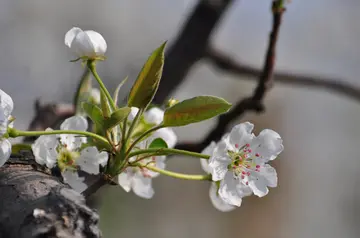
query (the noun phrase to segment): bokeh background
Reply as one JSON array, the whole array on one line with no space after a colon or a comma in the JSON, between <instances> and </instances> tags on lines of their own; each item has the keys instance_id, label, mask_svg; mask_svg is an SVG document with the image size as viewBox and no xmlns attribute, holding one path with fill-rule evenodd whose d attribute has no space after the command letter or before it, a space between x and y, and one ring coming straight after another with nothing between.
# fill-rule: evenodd
<instances>
[{"instance_id":1,"label":"bokeh background","mask_svg":"<svg viewBox=\"0 0 360 238\"><path fill-rule=\"evenodd\" d=\"M256 133L265 128L271 128L279 132L284 140L285 150L274 164L279 174L279 187L274 189L264 198L251 197L244 199L242 206L234 212L222 213L213 208L208 197L209 183L181 181L166 177L160 177L153 180L156 193L152 200L144 200L124 191L119 187L107 187L98 192L102 228L105 238L125 237L174 238L192 237L197 238L203 237L300 238L317 237L321 238L360 237L360 172L360 125L360 107L359 103L329 92L303 87L292 87L276 84L266 97L266 113L259 115L251 113L233 123L251 120L256 126ZM70 102L82 71L80 63L69 63L74 57L63 43L64 35L72 26L96 30L104 36L108 44L107 60L99 65L99 73L112 90L127 74L133 81L150 52L166 40L172 41L197 0L110 0L106 1L84 0L61 1L51 0L0 0L0 87L12 96L15 102L16 127L25 129L34 115L33 102L39 96L43 102ZM337 77L359 87L360 39L360 0L293 0L285 14L278 45L277 70ZM237 0L229 9L213 36L212 44L237 59L254 66L261 67L271 25L270 0ZM214 70L206 61L201 61L193 67L186 80L173 95L179 99L204 94L220 96L233 103L252 92L255 82ZM181 141L199 141L214 124L215 120L175 129ZM173 158L168 165L169 169L191 173L201 172L199 160L190 158ZM132 84L128 83L122 92L124 97Z\"/></svg>"}]
</instances>

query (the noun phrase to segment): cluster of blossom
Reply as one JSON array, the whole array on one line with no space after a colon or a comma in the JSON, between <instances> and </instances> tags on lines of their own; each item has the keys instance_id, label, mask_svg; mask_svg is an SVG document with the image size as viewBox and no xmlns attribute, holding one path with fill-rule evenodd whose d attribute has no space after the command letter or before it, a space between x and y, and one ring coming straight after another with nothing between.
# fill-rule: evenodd
<instances>
[{"instance_id":1,"label":"cluster of blossom","mask_svg":"<svg viewBox=\"0 0 360 238\"><path fill-rule=\"evenodd\" d=\"M264 196L269 192L268 187L277 187L277 175L275 169L266 163L275 159L283 150L282 140L278 133L272 130L265 129L256 137L252 132L254 125L248 122L236 126L217 143L213 142L202 152L208 159L201 159L201 164L204 171L211 175L212 182L209 195L214 206L221 211L230 211L241 205L242 198L254 194L260 197ZM70 134L60 133L45 133L36 139L31 148L36 162L49 168L57 166L60 170L64 181L80 193L87 188L83 178L79 176L79 171L95 175L101 174L109 165L109 157L112 152L98 146L82 132L88 131L88 122L85 116L79 114L65 120L60 126L60 130ZM164 171L166 156L155 154L149 156L149 154L132 156L130 155L126 165L110 179L116 182L127 192L132 191L137 195L144 198L149 198L153 197L152 179L160 174L156 171L150 170L145 166L135 166L139 162ZM103 60L107 47L105 40L99 33L92 31L83 31L79 28L73 27L65 36L65 44L75 52L80 59L87 60ZM11 144L8 139L13 119L11 115L13 108L13 101L9 95L0 90L0 167L9 159L11 152ZM157 130L152 131L139 142L136 137L127 138L134 144L127 155L134 151L145 150L156 140L160 139L166 143L166 148L173 148L178 140L172 128L160 126ZM138 128L149 128L164 125L164 111L157 107L152 107L141 114ZM116 150L128 133L132 137L133 131L127 132L131 129L125 129L127 124L131 125L138 115L139 108L131 107L126 117L124 131L120 130L120 126L115 128L116 142L113 146ZM100 91L94 88L86 98L94 104L100 104ZM52 132L51 127L44 132Z\"/></svg>"}]
</instances>

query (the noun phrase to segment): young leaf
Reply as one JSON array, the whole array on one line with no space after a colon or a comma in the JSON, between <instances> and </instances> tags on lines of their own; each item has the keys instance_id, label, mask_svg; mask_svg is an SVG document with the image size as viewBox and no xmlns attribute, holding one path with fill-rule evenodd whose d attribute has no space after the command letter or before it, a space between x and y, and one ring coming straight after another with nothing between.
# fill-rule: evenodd
<instances>
[{"instance_id":1,"label":"young leaf","mask_svg":"<svg viewBox=\"0 0 360 238\"><path fill-rule=\"evenodd\" d=\"M149 148L168 148L167 143L161 138L155 138L157 139L153 140L149 146Z\"/></svg>"},{"instance_id":2,"label":"young leaf","mask_svg":"<svg viewBox=\"0 0 360 238\"><path fill-rule=\"evenodd\" d=\"M113 96L115 105L119 104L118 103L118 95L121 88L126 82L128 79L128 75L126 78L121 81L117 87L114 92L114 95Z\"/></svg>"},{"instance_id":3,"label":"young leaf","mask_svg":"<svg viewBox=\"0 0 360 238\"><path fill-rule=\"evenodd\" d=\"M100 90L100 96L101 100L100 101L102 113L105 118L109 118L111 114L111 111L110 106L108 102L108 100L103 90L101 88Z\"/></svg>"},{"instance_id":4,"label":"young leaf","mask_svg":"<svg viewBox=\"0 0 360 238\"><path fill-rule=\"evenodd\" d=\"M129 107L145 108L149 105L153 98L158 88L162 73L164 62L164 50L166 43L165 41L158 49L156 49L150 56L140 72L137 79L132 88L129 95L128 104Z\"/></svg>"},{"instance_id":5,"label":"young leaf","mask_svg":"<svg viewBox=\"0 0 360 238\"><path fill-rule=\"evenodd\" d=\"M76 114L82 114L83 112L81 103L85 101L86 101L87 97L90 93L92 86L91 80L90 73L89 69L85 68L85 70L82 76L76 91L74 99L74 105L76 110Z\"/></svg>"},{"instance_id":6,"label":"young leaf","mask_svg":"<svg viewBox=\"0 0 360 238\"><path fill-rule=\"evenodd\" d=\"M202 121L216 116L222 114L226 112L231 108L231 104L221 98L212 96L199 96L193 98L182 101L169 108L165 110L163 124L168 127L171 126L171 127L182 126Z\"/></svg>"},{"instance_id":7,"label":"young leaf","mask_svg":"<svg viewBox=\"0 0 360 238\"><path fill-rule=\"evenodd\" d=\"M82 107L85 112L88 116L96 125L101 127L102 129L104 118L103 120L103 115L101 109L97 106L93 104L87 102L83 102L82 105Z\"/></svg>"},{"instance_id":8,"label":"young leaf","mask_svg":"<svg viewBox=\"0 0 360 238\"><path fill-rule=\"evenodd\" d=\"M129 107L125 107L117 110L113 113L111 114L110 118L106 119L105 120L104 125L105 129L109 129L122 122L129 114L131 110Z\"/></svg>"}]
</instances>

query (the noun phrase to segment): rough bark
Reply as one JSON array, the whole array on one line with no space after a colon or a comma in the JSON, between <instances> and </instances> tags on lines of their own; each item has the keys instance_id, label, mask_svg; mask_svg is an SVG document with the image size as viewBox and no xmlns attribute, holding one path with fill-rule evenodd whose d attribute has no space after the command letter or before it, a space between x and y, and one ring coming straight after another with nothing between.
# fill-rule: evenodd
<instances>
[{"instance_id":1,"label":"rough bark","mask_svg":"<svg viewBox=\"0 0 360 238\"><path fill-rule=\"evenodd\" d=\"M10 159L8 163L0 168L0 238L36 238L46 237L57 238L65 238L74 237L78 238L89 237L101 237L101 233L98 227L99 216L95 211L86 206L84 197L67 186L63 184L60 180L30 159L20 156L19 157ZM41 209L36 211L34 214L34 209Z\"/></svg>"}]
</instances>

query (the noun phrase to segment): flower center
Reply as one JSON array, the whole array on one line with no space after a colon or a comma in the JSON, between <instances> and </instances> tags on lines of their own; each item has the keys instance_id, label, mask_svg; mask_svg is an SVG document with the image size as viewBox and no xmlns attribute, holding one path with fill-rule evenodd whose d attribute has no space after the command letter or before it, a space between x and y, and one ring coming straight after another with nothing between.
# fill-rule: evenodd
<instances>
[{"instance_id":1,"label":"flower center","mask_svg":"<svg viewBox=\"0 0 360 238\"><path fill-rule=\"evenodd\" d=\"M234 151L228 150L228 154L231 159L231 163L228 165L228 169L234 173L234 177L245 179L252 175L252 173L256 172L260 172L260 165L256 163L255 158L260 157L260 156L259 152L254 154L251 148L250 149L250 144L246 144L246 145ZM238 148L238 144L236 144L235 147Z\"/></svg>"},{"instance_id":2,"label":"flower center","mask_svg":"<svg viewBox=\"0 0 360 238\"><path fill-rule=\"evenodd\" d=\"M57 157L59 168L63 171L68 168L72 169L76 169L75 159L76 160L79 156L80 154L81 153L68 150L66 147L64 147L60 149L58 155L58 159Z\"/></svg>"}]
</instances>

